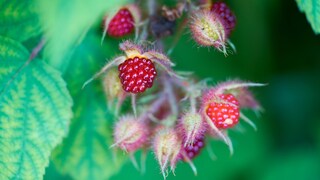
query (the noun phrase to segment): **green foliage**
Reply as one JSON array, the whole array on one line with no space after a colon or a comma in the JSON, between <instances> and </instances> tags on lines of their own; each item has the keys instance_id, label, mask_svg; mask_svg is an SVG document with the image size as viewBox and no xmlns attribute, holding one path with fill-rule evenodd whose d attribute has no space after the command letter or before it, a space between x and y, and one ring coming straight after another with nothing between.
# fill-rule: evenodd
<instances>
[{"instance_id":1,"label":"green foliage","mask_svg":"<svg viewBox=\"0 0 320 180\"><path fill-rule=\"evenodd\" d=\"M302 13L303 11L306 15L308 20L312 27L313 31L317 34L319 34L320 32L320 1L318 0L296 0L299 8Z\"/></svg>"},{"instance_id":2,"label":"green foliage","mask_svg":"<svg viewBox=\"0 0 320 180\"><path fill-rule=\"evenodd\" d=\"M39 34L41 31L40 23L38 15L36 6L32 0L26 0L22 1L18 0L0 0L0 35L4 36L9 37L18 41L23 41L28 39Z\"/></svg>"},{"instance_id":3,"label":"green foliage","mask_svg":"<svg viewBox=\"0 0 320 180\"><path fill-rule=\"evenodd\" d=\"M39 6L42 25L46 28L46 36L48 43L45 49L45 58L49 64L58 69L63 71L67 68L70 57L74 50L74 47L80 43L90 27L95 23L97 19L102 18L105 12L116 10L120 6L124 4L129 2L129 0L120 0L109 2L111 1L99 0L67 0L69 1L61 0L51 1L37 0Z\"/></svg>"},{"instance_id":4,"label":"green foliage","mask_svg":"<svg viewBox=\"0 0 320 180\"><path fill-rule=\"evenodd\" d=\"M7 38L0 37L0 88L0 159L0 179L42 179L45 169L49 162L50 153L68 132L69 121L72 115L71 108L72 100L67 90L66 85L60 73L38 59L33 60L30 64L22 69L19 73L15 75L18 69L28 60L29 56L28 51L19 43Z\"/></svg>"},{"instance_id":5,"label":"green foliage","mask_svg":"<svg viewBox=\"0 0 320 180\"><path fill-rule=\"evenodd\" d=\"M52 159L57 169L61 172L69 175L75 179L88 179L92 180L99 179L106 179L118 171L124 159L120 157L113 150L109 148L112 143L112 127L113 115L108 110L106 106L106 100L102 91L101 84L99 80L93 82L83 89L82 88L83 83L93 75L101 66L104 62L105 57L102 53L100 43L100 37L95 35L90 34L76 50L71 59L69 67L66 71L65 76L67 83L75 104L73 110L75 114L70 127L70 135L64 140L63 144L54 151Z\"/></svg>"},{"instance_id":6,"label":"green foliage","mask_svg":"<svg viewBox=\"0 0 320 180\"><path fill-rule=\"evenodd\" d=\"M83 90L81 88L82 84L99 69L101 64L97 64L97 60L104 61L105 56L101 54L100 36L94 35L84 42L90 43L90 46L81 43L90 28L103 17L104 13L115 10L130 0L121 0L110 3L100 0L90 1L74 0L66 1L62 0L52 1L33 0L17 1L0 0L0 35L5 36L0 38L0 134L0 179L42 179L45 169L49 162L49 157L56 146L70 130L70 136L53 152L52 159L58 171L69 175L74 178L91 179L105 179L115 173L120 167L124 159L117 157L117 153L108 149L112 142L111 125L114 116L106 109L106 101L99 83L93 83ZM39 34L43 29L45 42L43 57L49 65L38 59L29 62L29 51L20 44L12 40L25 41ZM73 109L74 117L70 126L72 100L66 87L65 83L59 74L65 72L68 87L75 102Z\"/></svg>"}]
</instances>

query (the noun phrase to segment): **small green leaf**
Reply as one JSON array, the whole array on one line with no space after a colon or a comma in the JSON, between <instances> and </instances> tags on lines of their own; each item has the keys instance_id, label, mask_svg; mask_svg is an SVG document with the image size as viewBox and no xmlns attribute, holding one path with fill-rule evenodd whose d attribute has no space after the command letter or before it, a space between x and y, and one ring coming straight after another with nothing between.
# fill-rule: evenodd
<instances>
[{"instance_id":1,"label":"small green leaf","mask_svg":"<svg viewBox=\"0 0 320 180\"><path fill-rule=\"evenodd\" d=\"M94 24L98 22L102 22L103 16L105 13L114 10L128 2L130 0L118 0L114 1L98 0L92 0L88 1L80 0L58 0L54 1L48 0L37 0L39 7L43 26L46 27L46 38L48 39L48 43L45 52L45 58L49 64L58 69L64 72L68 66L69 57L72 55L75 46L79 44L89 28Z\"/></svg>"},{"instance_id":2,"label":"small green leaf","mask_svg":"<svg viewBox=\"0 0 320 180\"><path fill-rule=\"evenodd\" d=\"M319 34L320 32L320 1L318 0L296 0L300 11L305 13L310 24L311 24L312 28L316 34Z\"/></svg>"},{"instance_id":3,"label":"small green leaf","mask_svg":"<svg viewBox=\"0 0 320 180\"><path fill-rule=\"evenodd\" d=\"M10 39L6 38L0 37L0 179L42 179L45 169L48 164L51 151L61 142L63 137L67 135L69 123L72 115L71 108L72 100L67 90L66 85L59 72L58 72L38 59L34 60L17 74L13 80L12 77L16 72L28 59L29 55L26 49L20 44ZM12 80L9 85L8 80Z\"/></svg>"},{"instance_id":4,"label":"small green leaf","mask_svg":"<svg viewBox=\"0 0 320 180\"><path fill-rule=\"evenodd\" d=\"M52 159L58 171L64 174L68 174L75 179L94 180L107 179L119 170L123 163L123 157L119 156L114 150L109 148L112 143L112 122L114 118L111 112L107 109L105 97L103 93L101 83L98 79L91 83L82 90L83 83L98 71L104 63L105 59L100 42L100 37L90 34L78 48L76 49L69 66L65 74L65 78L68 83L71 94L74 100L74 106L73 110L75 114L71 124L70 133L67 139L63 140L63 144L54 151Z\"/></svg>"},{"instance_id":5,"label":"small green leaf","mask_svg":"<svg viewBox=\"0 0 320 180\"><path fill-rule=\"evenodd\" d=\"M0 35L4 36L9 37L18 41L23 41L37 35L41 32L40 22L36 7L34 4L33 0L23 0L25 1L17 0L0 0Z\"/></svg>"}]
</instances>

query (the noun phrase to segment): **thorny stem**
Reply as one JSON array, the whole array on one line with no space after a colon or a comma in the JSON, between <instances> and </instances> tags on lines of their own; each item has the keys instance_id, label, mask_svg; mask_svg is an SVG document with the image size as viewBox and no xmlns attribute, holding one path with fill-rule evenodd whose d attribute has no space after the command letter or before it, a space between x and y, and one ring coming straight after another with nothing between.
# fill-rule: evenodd
<instances>
[{"instance_id":1,"label":"thorny stem","mask_svg":"<svg viewBox=\"0 0 320 180\"><path fill-rule=\"evenodd\" d=\"M196 105L197 107L196 102L196 98L191 95L189 99L190 99L190 103L191 111L194 115L196 112Z\"/></svg>"},{"instance_id":2,"label":"thorny stem","mask_svg":"<svg viewBox=\"0 0 320 180\"><path fill-rule=\"evenodd\" d=\"M34 59L39 53L43 48L46 43L46 39L42 38L41 40L35 48L34 47L30 55L28 60L21 66L19 67L12 77L8 81L4 86L2 90L0 92L0 96L13 81L14 80L15 80L18 75L25 67L29 65L32 60L34 60Z\"/></svg>"},{"instance_id":3,"label":"thorny stem","mask_svg":"<svg viewBox=\"0 0 320 180\"><path fill-rule=\"evenodd\" d=\"M172 110L172 114L177 117L178 117L178 109L176 105L177 103L176 99L172 85L171 77L167 76L166 76L167 78L166 79L164 75L162 80L164 85L165 90L164 90L167 95L168 95L168 98L171 110Z\"/></svg>"},{"instance_id":4,"label":"thorny stem","mask_svg":"<svg viewBox=\"0 0 320 180\"><path fill-rule=\"evenodd\" d=\"M135 119L136 118L137 118L136 102L136 95L135 94L131 94L131 99L132 107Z\"/></svg>"},{"instance_id":5,"label":"thorny stem","mask_svg":"<svg viewBox=\"0 0 320 180\"><path fill-rule=\"evenodd\" d=\"M149 21L147 19L144 25L143 23L143 25L142 30L136 41L138 41L139 38L139 41L146 41L148 37L148 25Z\"/></svg>"},{"instance_id":6,"label":"thorny stem","mask_svg":"<svg viewBox=\"0 0 320 180\"><path fill-rule=\"evenodd\" d=\"M149 114L148 116L150 120L154 122L155 123L160 123L162 122L153 115L154 114Z\"/></svg>"},{"instance_id":7,"label":"thorny stem","mask_svg":"<svg viewBox=\"0 0 320 180\"><path fill-rule=\"evenodd\" d=\"M179 25L178 29L177 34L174 39L170 47L167 52L167 55L170 55L173 51L180 39L183 33L183 31L185 28L188 22L187 19L184 19L182 23Z\"/></svg>"},{"instance_id":8,"label":"thorny stem","mask_svg":"<svg viewBox=\"0 0 320 180\"><path fill-rule=\"evenodd\" d=\"M140 119L141 121L145 121L145 120L149 119L149 115L151 114L151 115L158 111L160 108L165 102L167 98L167 96L163 93L161 94L160 94L158 99L153 102L148 110L149 111L147 111L142 115Z\"/></svg>"},{"instance_id":9,"label":"thorny stem","mask_svg":"<svg viewBox=\"0 0 320 180\"><path fill-rule=\"evenodd\" d=\"M147 0L148 12L149 16L153 16L156 12L157 4L156 0Z\"/></svg>"},{"instance_id":10,"label":"thorny stem","mask_svg":"<svg viewBox=\"0 0 320 180\"><path fill-rule=\"evenodd\" d=\"M118 99L117 102L115 110L115 117L118 117L120 113L121 107L122 104L126 97L126 93L124 92L123 92Z\"/></svg>"}]
</instances>

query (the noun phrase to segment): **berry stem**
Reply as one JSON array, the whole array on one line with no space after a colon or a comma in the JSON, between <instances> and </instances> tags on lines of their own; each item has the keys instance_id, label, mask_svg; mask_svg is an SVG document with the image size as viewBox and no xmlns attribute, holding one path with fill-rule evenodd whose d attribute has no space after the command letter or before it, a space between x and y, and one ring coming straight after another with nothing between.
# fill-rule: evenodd
<instances>
[{"instance_id":1,"label":"berry stem","mask_svg":"<svg viewBox=\"0 0 320 180\"><path fill-rule=\"evenodd\" d=\"M175 117L178 117L178 112L179 114L178 110L177 103L174 92L172 85L172 81L171 81L169 76L167 76L165 77L167 78L163 77L163 82L165 90L164 90L165 92L168 96L168 98L170 106L172 113Z\"/></svg>"},{"instance_id":2,"label":"berry stem","mask_svg":"<svg viewBox=\"0 0 320 180\"><path fill-rule=\"evenodd\" d=\"M148 12L148 13L150 17L156 13L157 5L157 4L156 0L147 0Z\"/></svg>"},{"instance_id":3,"label":"berry stem","mask_svg":"<svg viewBox=\"0 0 320 180\"><path fill-rule=\"evenodd\" d=\"M167 52L167 55L170 55L173 51L180 39L183 33L183 31L187 25L188 21L187 19L183 19L183 22L179 25L178 30L176 34L172 43Z\"/></svg>"},{"instance_id":4,"label":"berry stem","mask_svg":"<svg viewBox=\"0 0 320 180\"><path fill-rule=\"evenodd\" d=\"M141 23L142 28L140 29L142 29L140 35L138 35L135 39L136 42L145 42L147 39L149 35L148 27L149 21L148 19L144 21Z\"/></svg>"},{"instance_id":5,"label":"berry stem","mask_svg":"<svg viewBox=\"0 0 320 180\"><path fill-rule=\"evenodd\" d=\"M151 121L155 123L161 124L161 121L154 116L153 114L149 114L148 116Z\"/></svg>"},{"instance_id":6,"label":"berry stem","mask_svg":"<svg viewBox=\"0 0 320 180\"><path fill-rule=\"evenodd\" d=\"M133 94L131 94L131 99L132 107L135 119L137 117L136 102L136 94L131 93Z\"/></svg>"},{"instance_id":7,"label":"berry stem","mask_svg":"<svg viewBox=\"0 0 320 180\"><path fill-rule=\"evenodd\" d=\"M196 106L197 106L196 102L196 98L191 95L190 99L189 97L190 101L191 112L194 114L196 113Z\"/></svg>"},{"instance_id":8,"label":"berry stem","mask_svg":"<svg viewBox=\"0 0 320 180\"><path fill-rule=\"evenodd\" d=\"M149 115L151 115L158 111L159 108L160 110L160 108L165 102L167 98L167 94L166 96L165 93L161 93L159 96L159 98L153 102L148 110L142 115L140 119L141 121L145 121L145 120L149 119Z\"/></svg>"},{"instance_id":9,"label":"berry stem","mask_svg":"<svg viewBox=\"0 0 320 180\"><path fill-rule=\"evenodd\" d=\"M115 117L118 117L120 113L121 107L122 104L126 97L126 93L124 92L123 92L118 99L117 102L115 109Z\"/></svg>"}]
</instances>

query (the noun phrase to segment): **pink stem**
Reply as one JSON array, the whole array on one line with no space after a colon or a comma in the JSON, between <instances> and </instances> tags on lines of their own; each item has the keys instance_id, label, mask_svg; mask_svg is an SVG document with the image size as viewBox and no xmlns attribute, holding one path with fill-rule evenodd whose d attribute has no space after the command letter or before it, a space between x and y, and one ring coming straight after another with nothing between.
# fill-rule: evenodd
<instances>
[{"instance_id":1,"label":"pink stem","mask_svg":"<svg viewBox=\"0 0 320 180\"><path fill-rule=\"evenodd\" d=\"M0 90L0 95L4 92L13 81L24 68L35 58L44 46L46 42L46 40L44 39L42 39L37 46L33 49L31 54L30 54L29 58L23 65L18 68L18 69L14 74L8 81L4 86L2 90Z\"/></svg>"}]
</instances>

